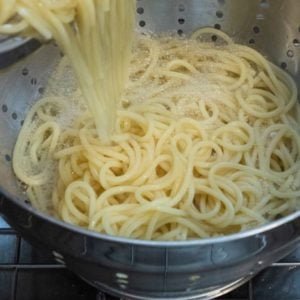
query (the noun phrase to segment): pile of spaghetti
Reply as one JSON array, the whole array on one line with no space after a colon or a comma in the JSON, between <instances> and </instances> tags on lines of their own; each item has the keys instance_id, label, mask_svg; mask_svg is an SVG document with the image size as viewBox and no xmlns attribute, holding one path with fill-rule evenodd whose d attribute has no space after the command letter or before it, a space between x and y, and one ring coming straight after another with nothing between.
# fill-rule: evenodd
<instances>
[{"instance_id":1,"label":"pile of spaghetti","mask_svg":"<svg viewBox=\"0 0 300 300\"><path fill-rule=\"evenodd\" d=\"M100 138L95 119L83 92L78 89L70 71L70 65L77 74L73 59L63 58L49 84L48 94L33 106L27 116L16 144L13 159L13 167L18 178L27 185L27 193L34 206L67 222L107 234L149 240L182 240L224 235L251 228L299 209L300 185L300 109L297 103L297 88L289 75L268 61L256 51L248 47L236 44L224 33L211 29L201 29L188 38L136 36L129 71L129 79L120 99L113 130L108 142ZM212 34L218 37L219 45L214 45L205 41L205 36ZM71 92L66 91L64 82L68 85L71 81L74 87Z\"/></svg>"}]
</instances>

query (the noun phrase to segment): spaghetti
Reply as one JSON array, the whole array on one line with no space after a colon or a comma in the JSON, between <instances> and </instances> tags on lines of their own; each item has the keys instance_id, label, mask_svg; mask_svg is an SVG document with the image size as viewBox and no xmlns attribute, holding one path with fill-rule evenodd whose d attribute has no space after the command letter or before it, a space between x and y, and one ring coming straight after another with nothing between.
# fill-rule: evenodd
<instances>
[{"instance_id":1,"label":"spaghetti","mask_svg":"<svg viewBox=\"0 0 300 300\"><path fill-rule=\"evenodd\" d=\"M150 240L182 240L224 235L254 227L299 208L300 184L300 143L299 108L295 83L285 72L265 60L258 52L245 46L235 44L226 36L223 44L218 47L200 40L207 32L199 31L190 39L180 39L168 37L157 38L141 36L136 39L130 70L130 79L126 90L122 97L122 109L118 110L114 133L109 144L105 144L97 138L97 131L91 114L84 108L79 90L66 98L60 90L35 103L26 119L15 148L14 157L14 169L19 179L28 185L28 193L34 206L48 212L69 223L112 235ZM54 89L65 79L69 62L64 58L49 85ZM225 36L218 35L219 40Z\"/></svg>"},{"instance_id":2,"label":"spaghetti","mask_svg":"<svg viewBox=\"0 0 300 300\"><path fill-rule=\"evenodd\" d=\"M96 126L98 135L104 142L108 142L115 123L117 107L128 76L128 69L135 17L135 0L87 0L83 1L73 0L40 0L36 1L28 0L0 0L0 34L20 34L34 36L46 41L54 39L60 48L69 58L76 75L85 100L93 116Z\"/></svg>"}]
</instances>

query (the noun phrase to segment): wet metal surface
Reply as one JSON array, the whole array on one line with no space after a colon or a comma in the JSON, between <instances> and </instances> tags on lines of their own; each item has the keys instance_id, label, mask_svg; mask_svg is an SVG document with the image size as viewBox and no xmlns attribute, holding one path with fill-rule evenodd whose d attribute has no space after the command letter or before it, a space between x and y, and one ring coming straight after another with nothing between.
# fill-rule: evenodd
<instances>
[{"instance_id":1,"label":"wet metal surface","mask_svg":"<svg viewBox=\"0 0 300 300\"><path fill-rule=\"evenodd\" d=\"M0 300L39 300L58 299L89 300L93 299L100 300L113 300L117 298L99 292L82 281L75 275L53 259L53 255L34 248L23 239L0 217ZM263 271L248 283L228 294L217 299L228 300L300 300L300 244L297 249L292 253L279 262L274 264Z\"/></svg>"}]
</instances>

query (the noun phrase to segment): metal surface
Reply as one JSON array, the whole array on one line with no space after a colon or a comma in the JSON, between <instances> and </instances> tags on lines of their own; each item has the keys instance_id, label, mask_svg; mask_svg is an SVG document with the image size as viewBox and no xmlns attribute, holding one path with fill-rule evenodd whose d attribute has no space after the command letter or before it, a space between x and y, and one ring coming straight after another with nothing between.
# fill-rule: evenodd
<instances>
[{"instance_id":1,"label":"metal surface","mask_svg":"<svg viewBox=\"0 0 300 300\"><path fill-rule=\"evenodd\" d=\"M0 68L4 68L9 66L11 64L23 58L30 53L35 50L40 46L40 43L36 40L33 39L16 37L12 38L4 36L0 36Z\"/></svg>"},{"instance_id":2,"label":"metal surface","mask_svg":"<svg viewBox=\"0 0 300 300\"><path fill-rule=\"evenodd\" d=\"M25 198L13 174L11 167L11 153L23 120L30 106L43 93L47 79L59 55L58 49L52 45L42 48L23 61L0 73L0 166L1 190L6 199L0 200L0 210L7 218L10 224L30 242L51 251L57 259L94 286L114 294L136 299L163 298L180 299L208 299L229 291L252 277L267 266L277 261L295 248L300 239L300 211L287 217L254 230L222 238L185 242L174 242L170 243L137 241L106 236L80 229L50 218L37 212L24 202ZM273 1L223 0L188 0L184 1L170 0L139 0L138 5L138 27L143 31L175 31L187 34L201 26L212 26L223 30L242 43L249 44L262 52L271 60L280 65L293 75L299 87L300 81L299 69L300 49L298 41L300 37L300 4L298 0ZM4 58L0 54L0 62Z\"/></svg>"},{"instance_id":3,"label":"metal surface","mask_svg":"<svg viewBox=\"0 0 300 300\"><path fill-rule=\"evenodd\" d=\"M118 299L97 290L80 280L66 269L65 265L55 262L53 256L50 251L40 251L39 249L32 247L12 229L4 221L0 215L0 250L0 272L0 300L28 300L41 299L46 300L61 299L84 300L118 300ZM273 264L253 279L234 291L221 297L217 300L293 300L300 299L300 288L298 284L300 279L300 244L295 251L281 261Z\"/></svg>"}]
</instances>

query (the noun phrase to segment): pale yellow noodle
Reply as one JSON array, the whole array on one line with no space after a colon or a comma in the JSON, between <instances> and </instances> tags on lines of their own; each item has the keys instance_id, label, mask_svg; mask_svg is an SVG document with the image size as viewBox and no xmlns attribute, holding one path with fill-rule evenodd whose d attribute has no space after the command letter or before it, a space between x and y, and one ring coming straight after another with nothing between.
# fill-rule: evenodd
<instances>
[{"instance_id":1,"label":"pale yellow noodle","mask_svg":"<svg viewBox=\"0 0 300 300\"><path fill-rule=\"evenodd\" d=\"M121 94L127 81L131 47L135 17L135 0L88 0L84 1L72 0L53 1L47 0L34 1L30 0L0 0L0 34L9 34L36 35L40 38L46 40L54 39L61 49L69 58L78 78L81 89L88 107L93 116L99 138L108 143L113 130L116 117L116 113Z\"/></svg>"},{"instance_id":2,"label":"pale yellow noodle","mask_svg":"<svg viewBox=\"0 0 300 300\"><path fill-rule=\"evenodd\" d=\"M83 96L97 99L103 91L105 96L116 100L109 109L100 104L94 111L75 110L73 119L65 122L68 106L58 104L66 97L51 96L36 103L27 116L16 145L13 158L14 170L18 178L28 186L28 195L34 206L72 224L107 234L149 240L182 240L225 235L254 227L299 209L300 185L300 139L299 110L296 85L289 75L268 61L255 50L234 43L226 34L211 28L200 29L189 39L163 37L137 36L130 67L129 82L120 103L115 102L121 94L119 88L127 76L128 62L117 50L124 48L130 54L126 42L113 33L112 24L116 18L126 19L126 6L123 1L82 1L77 7L72 0L42 2L50 9L43 13L32 1L23 0L26 10L19 13L47 39L52 34L66 50L71 53L70 64L79 59L74 69L78 76ZM67 24L74 16L75 7L81 11L77 19L80 35L79 42L72 35ZM105 62L103 52L96 53L108 40L101 34L111 32L110 42L117 47L111 48L109 63ZM63 60L51 84L62 81L68 67L67 61ZM93 117L113 118L114 131L97 122ZM216 46L204 41L206 35L216 35L221 45ZM109 144L98 138L99 129L111 133ZM104 82L104 73L97 70L106 67L108 80ZM69 107L79 107L83 102L75 104L70 99ZM50 196L47 200L42 195L46 188ZM78 91L67 97L79 98ZM1 19L9 20L6 13L1 15ZM91 109L91 103L87 101L87 107ZM130 31L130 22L125 27ZM121 107L116 113L116 104ZM81 43L93 46L83 47Z\"/></svg>"}]
</instances>

